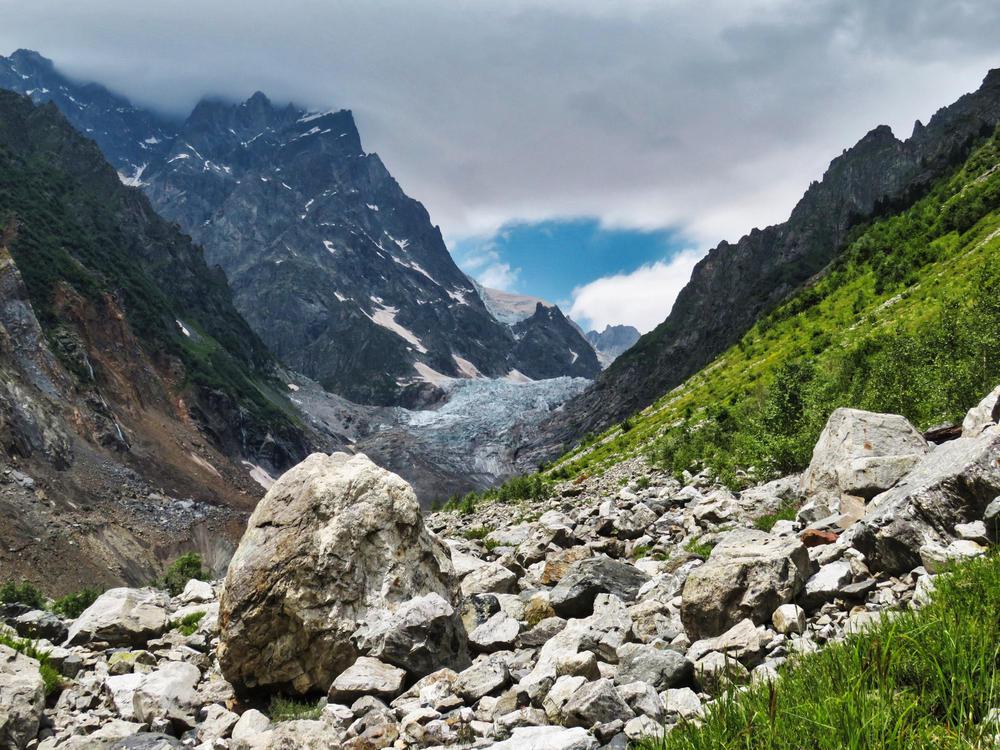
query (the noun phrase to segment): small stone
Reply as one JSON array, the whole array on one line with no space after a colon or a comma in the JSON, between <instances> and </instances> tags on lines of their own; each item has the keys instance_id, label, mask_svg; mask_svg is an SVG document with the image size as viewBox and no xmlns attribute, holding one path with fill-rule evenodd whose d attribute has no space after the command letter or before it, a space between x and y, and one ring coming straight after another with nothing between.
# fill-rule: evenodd
<instances>
[{"instance_id":1,"label":"small stone","mask_svg":"<svg viewBox=\"0 0 1000 750\"><path fill-rule=\"evenodd\" d=\"M393 697L401 691L406 677L406 671L371 657L359 657L354 664L335 678L329 690L329 699L336 701L349 700L363 694L372 694L386 698Z\"/></svg>"},{"instance_id":2,"label":"small stone","mask_svg":"<svg viewBox=\"0 0 1000 750\"><path fill-rule=\"evenodd\" d=\"M806 621L806 615L803 609L797 605L793 604L785 604L777 608L772 616L772 624L777 632L783 634L788 634L795 633L800 634L804 632Z\"/></svg>"}]
</instances>

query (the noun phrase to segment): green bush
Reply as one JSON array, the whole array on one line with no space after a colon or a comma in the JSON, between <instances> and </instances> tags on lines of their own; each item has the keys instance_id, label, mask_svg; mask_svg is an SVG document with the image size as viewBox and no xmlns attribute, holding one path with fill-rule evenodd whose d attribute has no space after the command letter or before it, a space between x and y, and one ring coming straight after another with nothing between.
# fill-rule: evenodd
<instances>
[{"instance_id":1,"label":"green bush","mask_svg":"<svg viewBox=\"0 0 1000 750\"><path fill-rule=\"evenodd\" d=\"M80 616L80 614L96 601L100 594L98 590L90 588L81 589L83 590L68 594L54 601L50 607L51 611L64 617L74 619Z\"/></svg>"},{"instance_id":2,"label":"green bush","mask_svg":"<svg viewBox=\"0 0 1000 750\"><path fill-rule=\"evenodd\" d=\"M199 553L190 552L182 555L168 566L160 583L171 595L175 596L181 593L189 580L194 579L205 581L210 579L211 572L202 568L202 558Z\"/></svg>"},{"instance_id":3,"label":"green bush","mask_svg":"<svg viewBox=\"0 0 1000 750\"><path fill-rule=\"evenodd\" d=\"M45 604L45 598L40 589L30 582L23 580L19 582L9 581L0 586L0 602L7 604L16 603L22 604L35 609L43 609Z\"/></svg>"},{"instance_id":4,"label":"green bush","mask_svg":"<svg viewBox=\"0 0 1000 750\"><path fill-rule=\"evenodd\" d=\"M991 747L998 728L986 722L1000 695L1000 557L996 553L989 557L969 562L938 578L931 604L918 611L897 612L870 630L781 666L779 680L729 692L709 707L702 723L681 723L661 741L639 742L636 750L837 750L844 748L892 750L937 749L953 750Z\"/></svg>"},{"instance_id":5,"label":"green bush","mask_svg":"<svg viewBox=\"0 0 1000 750\"><path fill-rule=\"evenodd\" d=\"M775 513L761 515L754 520L754 527L762 531L770 532L776 523L780 520L794 520L796 516L798 508L797 503L786 501L777 509Z\"/></svg>"}]
</instances>

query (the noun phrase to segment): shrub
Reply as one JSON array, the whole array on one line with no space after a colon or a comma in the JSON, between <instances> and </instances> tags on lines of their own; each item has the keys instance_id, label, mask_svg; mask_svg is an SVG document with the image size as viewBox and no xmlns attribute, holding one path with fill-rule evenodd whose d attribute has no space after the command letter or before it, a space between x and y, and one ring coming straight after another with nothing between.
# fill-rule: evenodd
<instances>
[{"instance_id":1,"label":"shrub","mask_svg":"<svg viewBox=\"0 0 1000 750\"><path fill-rule=\"evenodd\" d=\"M714 543L705 542L701 542L699 538L694 538L687 543L683 549L690 553L707 559L715 545Z\"/></svg>"},{"instance_id":2,"label":"shrub","mask_svg":"<svg viewBox=\"0 0 1000 750\"><path fill-rule=\"evenodd\" d=\"M202 558L198 553L190 552L182 555L168 566L160 583L171 595L175 596L181 593L190 579L204 580L210 579L210 572L202 568Z\"/></svg>"},{"instance_id":3,"label":"shrub","mask_svg":"<svg viewBox=\"0 0 1000 750\"><path fill-rule=\"evenodd\" d=\"M16 603L22 604L35 609L42 609L45 604L45 598L40 589L30 582L22 580L19 584L9 580L0 587L0 602L7 604Z\"/></svg>"},{"instance_id":4,"label":"shrub","mask_svg":"<svg viewBox=\"0 0 1000 750\"><path fill-rule=\"evenodd\" d=\"M67 618L74 619L80 616L90 605L94 603L100 594L98 590L90 588L81 589L83 590L68 594L53 602L50 608L52 612Z\"/></svg>"}]
</instances>

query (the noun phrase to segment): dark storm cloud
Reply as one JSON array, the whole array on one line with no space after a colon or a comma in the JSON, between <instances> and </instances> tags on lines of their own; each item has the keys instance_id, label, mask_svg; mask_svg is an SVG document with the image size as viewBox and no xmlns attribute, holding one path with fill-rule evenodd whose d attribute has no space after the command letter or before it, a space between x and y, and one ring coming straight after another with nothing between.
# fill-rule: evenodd
<instances>
[{"instance_id":1,"label":"dark storm cloud","mask_svg":"<svg viewBox=\"0 0 1000 750\"><path fill-rule=\"evenodd\" d=\"M378 151L406 190L423 201L448 236L488 233L506 221L592 215L611 225L679 228L699 247L784 218L809 181L819 177L830 159L878 123L887 122L903 137L915 121L974 87L997 58L1000 5L994 2L711 0L692 2L609 2L602 0L390 1L338 2L242 2L101 0L73 4L60 0L5 1L0 3L0 50L34 47L76 77L99 80L137 100L181 114L205 93L241 98L258 89L314 107L344 106L355 110L367 149Z\"/></svg>"}]
</instances>

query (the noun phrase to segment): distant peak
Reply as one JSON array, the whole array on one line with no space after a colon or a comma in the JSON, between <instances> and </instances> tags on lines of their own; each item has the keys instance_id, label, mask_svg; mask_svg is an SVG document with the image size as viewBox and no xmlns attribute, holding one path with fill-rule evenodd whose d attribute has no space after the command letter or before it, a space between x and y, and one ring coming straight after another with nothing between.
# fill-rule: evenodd
<instances>
[{"instance_id":1,"label":"distant peak","mask_svg":"<svg viewBox=\"0 0 1000 750\"><path fill-rule=\"evenodd\" d=\"M25 65L30 65L49 70L55 69L53 61L45 57L36 51L22 48L15 50L10 56L10 59L18 64Z\"/></svg>"},{"instance_id":2,"label":"distant peak","mask_svg":"<svg viewBox=\"0 0 1000 750\"><path fill-rule=\"evenodd\" d=\"M270 107L271 105L271 100L262 92L258 90L242 104L243 106Z\"/></svg>"}]
</instances>

